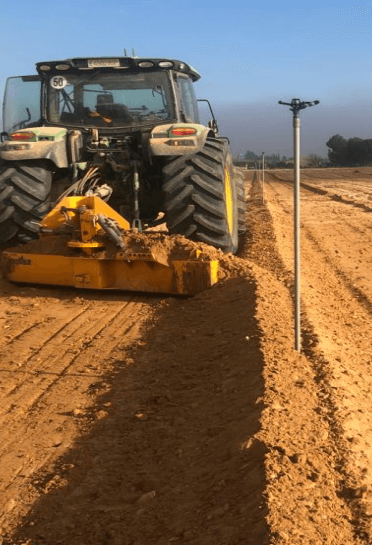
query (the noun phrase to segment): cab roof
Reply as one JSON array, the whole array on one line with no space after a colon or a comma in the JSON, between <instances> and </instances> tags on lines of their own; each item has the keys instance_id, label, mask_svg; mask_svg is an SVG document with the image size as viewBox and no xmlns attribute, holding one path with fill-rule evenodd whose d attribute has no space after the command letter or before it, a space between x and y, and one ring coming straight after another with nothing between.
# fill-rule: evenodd
<instances>
[{"instance_id":1,"label":"cab roof","mask_svg":"<svg viewBox=\"0 0 372 545\"><path fill-rule=\"evenodd\" d=\"M70 70L92 70L96 69L115 70L144 71L170 69L187 74L195 82L202 76L191 66L183 61L166 58L136 57L119 57L83 57L53 61L40 62L36 63L36 69L40 75L45 75L50 72L54 74L66 73Z\"/></svg>"}]
</instances>

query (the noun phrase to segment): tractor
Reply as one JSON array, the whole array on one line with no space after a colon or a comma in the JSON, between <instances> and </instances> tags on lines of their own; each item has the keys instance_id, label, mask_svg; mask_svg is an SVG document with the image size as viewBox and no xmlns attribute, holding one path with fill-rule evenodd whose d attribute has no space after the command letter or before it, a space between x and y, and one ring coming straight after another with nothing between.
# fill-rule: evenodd
<instances>
[{"instance_id":1,"label":"tractor","mask_svg":"<svg viewBox=\"0 0 372 545\"><path fill-rule=\"evenodd\" d=\"M76 227L71 229L71 218L80 217L87 205L88 197L101 201L116 213L99 222L97 214L91 214L94 229L88 233L91 238L103 232L114 242L119 240L123 229L141 233L165 223L170 235L182 235L193 242L209 244L225 253L237 253L239 234L245 231L244 181L234 168L228 139L220 136L217 122L208 101L212 119L205 125L201 124L193 85L200 77L199 73L186 62L165 58L124 57L77 58L36 63L37 75L14 77L7 80L3 105L3 127L0 150L0 246L11 254L13 245L26 252L30 241L59 233L65 236L70 228L70 238L76 238ZM64 222L48 223L47 219L57 207ZM88 245L87 235L81 231L84 243ZM89 257L95 257L90 248Z\"/></svg>"}]
</instances>

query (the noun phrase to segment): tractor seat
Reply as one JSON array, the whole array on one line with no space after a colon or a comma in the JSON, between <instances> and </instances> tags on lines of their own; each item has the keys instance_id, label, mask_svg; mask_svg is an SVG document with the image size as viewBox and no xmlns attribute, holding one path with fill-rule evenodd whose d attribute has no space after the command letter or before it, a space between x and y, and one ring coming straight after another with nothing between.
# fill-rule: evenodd
<instances>
[{"instance_id":1,"label":"tractor seat","mask_svg":"<svg viewBox=\"0 0 372 545\"><path fill-rule=\"evenodd\" d=\"M114 118L118 118L125 121L132 121L133 119L127 107L123 104L113 102L113 95L97 95L97 100L96 111L100 114L104 116L108 116Z\"/></svg>"}]
</instances>

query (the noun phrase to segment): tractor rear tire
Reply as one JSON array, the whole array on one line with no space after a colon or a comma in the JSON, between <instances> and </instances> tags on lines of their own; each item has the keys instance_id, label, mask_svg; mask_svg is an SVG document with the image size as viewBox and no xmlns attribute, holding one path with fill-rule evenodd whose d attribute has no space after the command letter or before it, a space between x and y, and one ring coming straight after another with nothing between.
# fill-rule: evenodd
<instances>
[{"instance_id":1,"label":"tractor rear tire","mask_svg":"<svg viewBox=\"0 0 372 545\"><path fill-rule=\"evenodd\" d=\"M23 244L38 237L39 229L38 223L50 209L50 195L52 180L52 170L48 163L41 161L18 161L20 162L4 164L0 169L0 246L8 245Z\"/></svg>"},{"instance_id":2,"label":"tractor rear tire","mask_svg":"<svg viewBox=\"0 0 372 545\"><path fill-rule=\"evenodd\" d=\"M192 240L206 243L220 249L226 253L236 253L238 246L238 202L231 153L225 140L214 138L207 138L205 146L197 153L174 157L163 169L164 182L163 187L164 196L165 218L169 232L173 234L180 234Z\"/></svg>"},{"instance_id":3,"label":"tractor rear tire","mask_svg":"<svg viewBox=\"0 0 372 545\"><path fill-rule=\"evenodd\" d=\"M239 171L235 171L236 173L237 201L238 199L238 232L239 236L240 236L246 233L246 220L245 216L246 212L246 200L245 179L245 175Z\"/></svg>"}]
</instances>

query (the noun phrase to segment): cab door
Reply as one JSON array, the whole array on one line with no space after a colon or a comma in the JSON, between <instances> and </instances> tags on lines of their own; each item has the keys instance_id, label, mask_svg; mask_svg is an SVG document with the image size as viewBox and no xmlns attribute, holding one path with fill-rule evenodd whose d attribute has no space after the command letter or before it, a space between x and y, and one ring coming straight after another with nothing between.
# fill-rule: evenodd
<instances>
[{"instance_id":1,"label":"cab door","mask_svg":"<svg viewBox=\"0 0 372 545\"><path fill-rule=\"evenodd\" d=\"M3 105L3 131L7 133L21 129L34 126L40 126L42 117L41 106L42 102L41 98L42 84L40 76L27 76L11 77L7 79L5 90Z\"/></svg>"},{"instance_id":2,"label":"cab door","mask_svg":"<svg viewBox=\"0 0 372 545\"><path fill-rule=\"evenodd\" d=\"M188 76L177 74L177 80L180 94L182 109L186 122L190 123L199 123L199 115L198 111L197 102L192 82Z\"/></svg>"}]
</instances>

